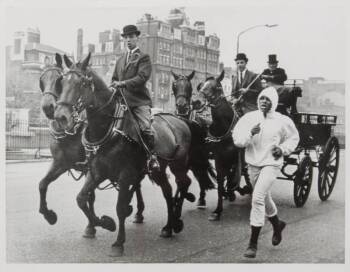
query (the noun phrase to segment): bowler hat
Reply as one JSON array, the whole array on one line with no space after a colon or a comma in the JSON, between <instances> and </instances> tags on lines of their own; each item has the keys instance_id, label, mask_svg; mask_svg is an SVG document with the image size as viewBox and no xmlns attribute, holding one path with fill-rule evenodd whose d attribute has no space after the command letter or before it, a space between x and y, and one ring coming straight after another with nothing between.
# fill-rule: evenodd
<instances>
[{"instance_id":1,"label":"bowler hat","mask_svg":"<svg viewBox=\"0 0 350 272\"><path fill-rule=\"evenodd\" d=\"M277 57L276 54L270 54L272 55L268 55L268 63L275 64L273 63L278 63Z\"/></svg>"},{"instance_id":2,"label":"bowler hat","mask_svg":"<svg viewBox=\"0 0 350 272\"><path fill-rule=\"evenodd\" d=\"M133 34L135 33L138 37L140 34L140 32L135 25L128 25L123 28L123 33L120 35L123 37L127 36L125 35Z\"/></svg>"},{"instance_id":3,"label":"bowler hat","mask_svg":"<svg viewBox=\"0 0 350 272\"><path fill-rule=\"evenodd\" d=\"M248 62L248 59L244 53L238 53L235 59L235 61L239 60L243 60L247 62Z\"/></svg>"}]
</instances>

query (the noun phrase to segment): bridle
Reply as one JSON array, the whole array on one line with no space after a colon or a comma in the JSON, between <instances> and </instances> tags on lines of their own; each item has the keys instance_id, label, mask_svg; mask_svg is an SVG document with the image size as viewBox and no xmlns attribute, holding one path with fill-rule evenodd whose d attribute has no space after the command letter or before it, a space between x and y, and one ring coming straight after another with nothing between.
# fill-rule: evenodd
<instances>
[{"instance_id":1,"label":"bridle","mask_svg":"<svg viewBox=\"0 0 350 272\"><path fill-rule=\"evenodd\" d=\"M220 84L216 84L215 89L213 92L214 93L221 93L218 95L212 95L209 97L202 91L204 90L199 90L198 93L202 94L204 97L206 101L203 104L201 108L196 111L200 111L202 110L207 106L208 106L212 108L216 108L220 106L220 100L223 98L225 98L222 91L222 87Z\"/></svg>"},{"instance_id":2,"label":"bridle","mask_svg":"<svg viewBox=\"0 0 350 272\"><path fill-rule=\"evenodd\" d=\"M85 122L85 119L82 119L81 116L82 111L92 105L87 106L85 100L84 100L82 95L80 94L76 102L74 103L67 101L61 99L57 101L56 105L59 106L64 106L68 107L72 109L71 117L73 118L73 124L74 124L72 128L73 131L69 130L65 130L65 134L72 135L76 134L77 130L80 125L80 124ZM72 69L68 71L62 76L66 76L69 74L76 74L81 80L79 87L79 91L83 88L91 87L91 90L94 91L94 85L91 78L88 75L84 74L77 70Z\"/></svg>"},{"instance_id":3,"label":"bridle","mask_svg":"<svg viewBox=\"0 0 350 272\"><path fill-rule=\"evenodd\" d=\"M210 96L210 98L202 91L204 90L199 90L199 94L200 93L205 97L206 101L203 105L199 110L201 110L206 106L208 106L212 108L217 108L221 106L223 100L227 101L226 100L222 90L222 86L220 84L216 84L215 89L212 93L218 93L220 94L216 96L214 95ZM229 127L225 133L221 136L215 136L210 133L210 131L208 131L208 137L206 137L205 141L209 143L218 143L231 136L231 132L234 126L237 122L239 118L239 116L233 107L234 114L232 120Z\"/></svg>"},{"instance_id":4,"label":"bridle","mask_svg":"<svg viewBox=\"0 0 350 272\"><path fill-rule=\"evenodd\" d=\"M55 82L56 85L57 80L62 79L63 75L63 69L58 67L53 67L46 69L41 75L39 79L40 85L41 90L43 91L42 94L43 96L48 95L50 95L54 97L56 101L58 99L58 95L53 91L49 90L43 90L42 83L42 78L47 72L52 71L57 71L59 75L59 79L58 77Z\"/></svg>"},{"instance_id":5,"label":"bridle","mask_svg":"<svg viewBox=\"0 0 350 272\"><path fill-rule=\"evenodd\" d=\"M192 87L190 83L190 87L191 89L189 95L183 94L175 94L177 90L177 83L181 80L186 81L190 82L189 81L186 76L180 75L179 74L179 78L178 78L173 82L172 87L173 92L176 100L179 98L183 97L185 100L189 102L188 105L187 109L185 113L180 113L178 109L178 105L176 103L176 109L175 113L177 116L181 116L183 117L188 116L191 110L191 105Z\"/></svg>"},{"instance_id":6,"label":"bridle","mask_svg":"<svg viewBox=\"0 0 350 272\"><path fill-rule=\"evenodd\" d=\"M71 69L62 76L66 76L69 74L76 74L80 78L80 82L79 87L80 94L76 102L72 103L68 101L62 100L57 101L57 105L65 106L71 108L72 110L71 116L69 116L73 118L74 127L73 125L73 132L65 131L65 133L70 134L75 134L78 126L87 120L81 118L81 113L83 110L90 109L94 107L94 103L92 102L88 104L86 101L86 98L83 97L80 90L83 88L89 88L93 94L95 90L95 85L94 85L92 76L90 76L75 69ZM92 112L92 116L99 112L100 112L105 108L111 104L115 97L117 89L113 89L113 93L107 102L103 105L97 109Z\"/></svg>"}]
</instances>

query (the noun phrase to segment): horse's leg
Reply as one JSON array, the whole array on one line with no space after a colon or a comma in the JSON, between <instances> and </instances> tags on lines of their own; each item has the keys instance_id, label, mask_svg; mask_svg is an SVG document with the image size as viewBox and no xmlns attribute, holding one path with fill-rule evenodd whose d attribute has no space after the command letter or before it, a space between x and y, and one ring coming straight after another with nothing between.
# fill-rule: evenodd
<instances>
[{"instance_id":1,"label":"horse's leg","mask_svg":"<svg viewBox=\"0 0 350 272\"><path fill-rule=\"evenodd\" d=\"M228 169L227 182L227 195L230 202L232 202L236 199L235 192L236 189L239 193L241 189L240 186L240 182L242 174L242 165L240 151L238 150L233 153L235 158L232 162L232 165L229 164L225 166L224 165L225 169Z\"/></svg>"},{"instance_id":2,"label":"horse's leg","mask_svg":"<svg viewBox=\"0 0 350 272\"><path fill-rule=\"evenodd\" d=\"M217 207L214 212L210 215L209 220L212 221L216 221L220 220L220 217L223 210L223 201L224 185L224 181L225 175L228 173L225 173L225 170L222 165L222 162L218 162L216 159L215 163L217 172L217 177L218 189L217 187L218 194L218 198Z\"/></svg>"},{"instance_id":3,"label":"horse's leg","mask_svg":"<svg viewBox=\"0 0 350 272\"><path fill-rule=\"evenodd\" d=\"M91 197L91 192L94 192L97 186L100 182L103 182L100 180L94 180L91 175L91 172L89 171L86 177L86 179L83 187L77 196L77 203L79 207L84 213L88 219L89 221L89 225L90 227L101 226L101 227L110 231L115 231L116 227L116 225L113 219L107 216L102 216L101 219L97 217L94 213L89 207L88 203Z\"/></svg>"},{"instance_id":4,"label":"horse's leg","mask_svg":"<svg viewBox=\"0 0 350 272\"><path fill-rule=\"evenodd\" d=\"M95 238L96 230L92 222L89 221L89 222L86 228L85 229L83 236L85 238ZM89 198L88 199L88 207L91 214L93 214L94 217L96 217L94 206L95 198L95 191L92 191L88 193Z\"/></svg>"},{"instance_id":5,"label":"horse's leg","mask_svg":"<svg viewBox=\"0 0 350 272\"><path fill-rule=\"evenodd\" d=\"M39 211L44 217L48 222L48 223L52 225L56 223L57 221L57 217L56 213L52 210L48 210L46 199L47 191L49 184L57 179L60 175L64 173L67 169L59 164L55 159L52 163L48 172L45 176L40 182L39 184L40 200L40 206Z\"/></svg>"},{"instance_id":6,"label":"horse's leg","mask_svg":"<svg viewBox=\"0 0 350 272\"><path fill-rule=\"evenodd\" d=\"M191 202L195 202L195 196L191 193L188 192L188 189L191 183L191 179L189 178L187 174L187 170L183 168L182 169L175 165L176 164L171 164L170 168L172 172L175 176L175 180L177 184L178 191L180 192L180 196L175 196L174 200L174 212L173 229L175 233L178 233L182 231L184 225L182 220L179 218L181 218L182 210L184 199L186 199Z\"/></svg>"},{"instance_id":7,"label":"horse's leg","mask_svg":"<svg viewBox=\"0 0 350 272\"><path fill-rule=\"evenodd\" d=\"M143 223L143 219L144 219L142 212L143 213L145 207L141 190L141 181L140 183L136 188L137 206L137 213L135 214L134 221L132 222L137 223Z\"/></svg>"},{"instance_id":8,"label":"horse's leg","mask_svg":"<svg viewBox=\"0 0 350 272\"><path fill-rule=\"evenodd\" d=\"M124 249L124 244L126 239L125 228L125 219L132 214L132 207L130 204L133 194L133 193L129 188L129 184L125 182L120 185L120 189L119 191L117 205L116 209L119 222L119 227L118 232L117 239L115 243L113 243L111 251L109 255L112 257L119 257L123 255Z\"/></svg>"},{"instance_id":9,"label":"horse's leg","mask_svg":"<svg viewBox=\"0 0 350 272\"><path fill-rule=\"evenodd\" d=\"M209 177L206 177L206 176L202 169L199 169L195 166L193 166L191 170L192 170L193 174L196 178L198 182L200 189L200 193L197 205L197 208L204 209L202 208L206 208L206 199L205 201L207 187L203 184L202 180L208 178L209 180Z\"/></svg>"},{"instance_id":10,"label":"horse's leg","mask_svg":"<svg viewBox=\"0 0 350 272\"><path fill-rule=\"evenodd\" d=\"M170 237L172 236L172 232L173 210L173 203L172 192L172 188L169 182L165 171L166 167L166 165L161 165L161 169L160 171L153 174L152 175L153 178L157 185L161 187L163 195L166 201L167 207L168 217L166 225L162 228L160 236L166 238Z\"/></svg>"},{"instance_id":11,"label":"horse's leg","mask_svg":"<svg viewBox=\"0 0 350 272\"><path fill-rule=\"evenodd\" d=\"M200 194L197 205L198 208L205 208L206 206L205 195L206 197L206 190L212 189L215 188L215 187L209 176L209 171L211 166L208 159L208 153L203 146L199 146L201 147L196 147L191 151L190 167L193 173L199 184L200 188Z\"/></svg>"}]
</instances>

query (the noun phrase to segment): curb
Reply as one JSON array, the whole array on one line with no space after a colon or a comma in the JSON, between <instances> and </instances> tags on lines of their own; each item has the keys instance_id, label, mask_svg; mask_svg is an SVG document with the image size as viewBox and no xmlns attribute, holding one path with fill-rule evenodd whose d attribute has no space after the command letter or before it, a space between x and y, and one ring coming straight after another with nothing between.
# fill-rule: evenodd
<instances>
[{"instance_id":1,"label":"curb","mask_svg":"<svg viewBox=\"0 0 350 272\"><path fill-rule=\"evenodd\" d=\"M10 164L23 163L31 163L36 162L34 163L41 162L47 162L52 160L52 158L49 158L45 159L37 159L21 160L6 160L6 164Z\"/></svg>"}]
</instances>

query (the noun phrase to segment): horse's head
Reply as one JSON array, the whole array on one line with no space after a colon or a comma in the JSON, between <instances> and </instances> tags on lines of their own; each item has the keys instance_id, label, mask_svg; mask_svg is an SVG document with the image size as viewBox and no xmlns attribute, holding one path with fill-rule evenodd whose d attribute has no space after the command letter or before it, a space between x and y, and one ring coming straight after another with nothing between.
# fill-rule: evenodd
<instances>
[{"instance_id":1,"label":"horse's head","mask_svg":"<svg viewBox=\"0 0 350 272\"><path fill-rule=\"evenodd\" d=\"M81 63L73 64L65 54L64 56L64 60L69 70L64 75L61 81L62 90L55 110L54 117L61 127L68 133L72 133L76 126L80 121L79 116L82 111L92 106L94 102L94 98L93 91L94 93L93 73L88 67L91 54L89 53L88 55Z\"/></svg>"},{"instance_id":2,"label":"horse's head","mask_svg":"<svg viewBox=\"0 0 350 272\"><path fill-rule=\"evenodd\" d=\"M197 87L198 93L193 97L192 101L193 109L198 110L205 106L207 101L211 105L216 105L217 101L222 97L223 93L221 82L224 76L224 71L222 71L220 75L216 78L214 77L208 77L204 83L200 83Z\"/></svg>"},{"instance_id":3,"label":"horse's head","mask_svg":"<svg viewBox=\"0 0 350 272\"><path fill-rule=\"evenodd\" d=\"M63 74L62 59L61 55L56 53L55 60L56 60L56 64L45 69L41 75L39 80L39 84L41 91L43 95L41 101L41 108L48 119L54 119L54 110L56 105L56 101L61 93L61 81Z\"/></svg>"},{"instance_id":4,"label":"horse's head","mask_svg":"<svg viewBox=\"0 0 350 272\"><path fill-rule=\"evenodd\" d=\"M190 104L192 93L192 86L190 82L193 77L195 73L195 71L194 71L189 75L188 76L178 75L171 71L172 74L175 80L172 85L172 87L173 93L175 97L176 109L177 114L180 115L185 116L189 114L190 108Z\"/></svg>"}]
</instances>

